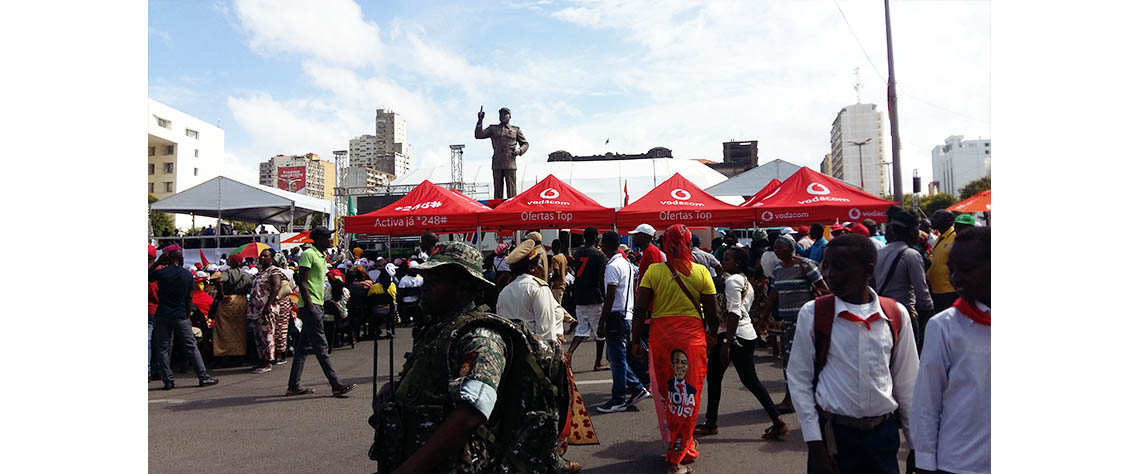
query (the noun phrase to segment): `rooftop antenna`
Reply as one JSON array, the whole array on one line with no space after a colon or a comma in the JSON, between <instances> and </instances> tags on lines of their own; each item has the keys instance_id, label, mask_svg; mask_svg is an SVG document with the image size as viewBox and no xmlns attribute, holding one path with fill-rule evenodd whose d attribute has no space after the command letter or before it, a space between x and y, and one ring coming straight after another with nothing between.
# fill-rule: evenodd
<instances>
[{"instance_id":1,"label":"rooftop antenna","mask_svg":"<svg viewBox=\"0 0 1140 474\"><path fill-rule=\"evenodd\" d=\"M857 104L861 104L861 92L863 85L861 79L860 68L857 66L854 70L855 81L854 88L856 93L857 99Z\"/></svg>"}]
</instances>

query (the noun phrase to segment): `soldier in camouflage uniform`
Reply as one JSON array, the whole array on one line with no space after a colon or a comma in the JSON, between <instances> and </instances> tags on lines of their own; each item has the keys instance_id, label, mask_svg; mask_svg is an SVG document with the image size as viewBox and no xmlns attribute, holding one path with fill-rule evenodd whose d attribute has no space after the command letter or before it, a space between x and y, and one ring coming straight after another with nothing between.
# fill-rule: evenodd
<instances>
[{"instance_id":1,"label":"soldier in camouflage uniform","mask_svg":"<svg viewBox=\"0 0 1140 474\"><path fill-rule=\"evenodd\" d=\"M428 320L405 363L397 383L382 387L371 423L377 429L370 457L379 461L381 472L550 472L560 467L554 449L560 426L556 398L565 388L552 385L544 371L555 373L557 359L549 347L524 328L488 312L488 307L474 305L481 291L494 286L481 275L481 254L466 242L452 242L415 270L423 274L422 302Z\"/></svg>"}]
</instances>

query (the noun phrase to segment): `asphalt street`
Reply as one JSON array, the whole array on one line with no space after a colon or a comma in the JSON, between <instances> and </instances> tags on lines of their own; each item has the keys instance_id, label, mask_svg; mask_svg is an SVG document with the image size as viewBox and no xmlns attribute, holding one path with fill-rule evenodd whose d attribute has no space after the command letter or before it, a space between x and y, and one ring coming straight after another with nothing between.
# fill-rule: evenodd
<instances>
[{"instance_id":1,"label":"asphalt street","mask_svg":"<svg viewBox=\"0 0 1140 474\"><path fill-rule=\"evenodd\" d=\"M176 389L162 392L160 382L149 382L149 471L162 473L235 472L309 473L320 472L375 472L377 466L366 457L373 433L366 420L370 414L373 365L373 343L368 341L333 351L331 358L340 379L360 385L347 399L335 398L314 357L307 358L302 384L317 390L313 395L284 397L291 363L274 367L271 372L254 376L247 367L212 370L220 384L200 389L192 372L176 375ZM760 436L770 423L759 403L742 385L731 367L724 378L718 435L699 438L701 456L691 467L700 472L732 472L798 473L806 471L806 450L795 414L782 415L791 430L784 441L761 441ZM583 463L583 472L612 473L664 472L664 452L651 399L642 402L632 411L600 415L593 407L609 399L610 373L593 371L595 344L584 343L572 360L575 378L596 427L601 445L570 447L566 458ZM776 403L783 398L784 392L780 367L765 348L756 350L756 372ZM398 327L395 348L397 373L410 345L410 329ZM379 386L388 380L388 341L379 341ZM707 386L702 397L700 421L704 420ZM907 448L904 441L900 453L900 467Z\"/></svg>"}]
</instances>

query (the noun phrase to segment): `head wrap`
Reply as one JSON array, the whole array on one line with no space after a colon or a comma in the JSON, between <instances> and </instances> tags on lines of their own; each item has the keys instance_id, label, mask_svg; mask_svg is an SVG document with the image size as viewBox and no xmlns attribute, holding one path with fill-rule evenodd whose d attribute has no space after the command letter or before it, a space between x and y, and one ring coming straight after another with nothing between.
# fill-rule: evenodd
<instances>
[{"instance_id":1,"label":"head wrap","mask_svg":"<svg viewBox=\"0 0 1140 474\"><path fill-rule=\"evenodd\" d=\"M231 254L227 256L227 262L230 267L240 267L241 263L243 259L239 255L231 253Z\"/></svg>"},{"instance_id":2,"label":"head wrap","mask_svg":"<svg viewBox=\"0 0 1140 474\"><path fill-rule=\"evenodd\" d=\"M685 225L679 224L675 224L667 228L664 234L663 240L664 250L667 257L666 262L668 267L672 270L687 276L690 274L691 268L693 261L691 246L692 235Z\"/></svg>"},{"instance_id":3,"label":"head wrap","mask_svg":"<svg viewBox=\"0 0 1140 474\"><path fill-rule=\"evenodd\" d=\"M778 237L777 241L783 242L788 245L791 250L796 250L796 241L791 235L785 234Z\"/></svg>"},{"instance_id":4,"label":"head wrap","mask_svg":"<svg viewBox=\"0 0 1140 474\"><path fill-rule=\"evenodd\" d=\"M282 268L287 267L288 261L284 254L280 252L275 253L273 259L275 266Z\"/></svg>"},{"instance_id":5,"label":"head wrap","mask_svg":"<svg viewBox=\"0 0 1140 474\"><path fill-rule=\"evenodd\" d=\"M164 253L174 252L176 251L180 251L183 249L177 244L172 244L163 248L162 251Z\"/></svg>"},{"instance_id":6,"label":"head wrap","mask_svg":"<svg viewBox=\"0 0 1140 474\"><path fill-rule=\"evenodd\" d=\"M338 281L344 283L344 275L338 270L334 269L329 271L327 275L330 280Z\"/></svg>"},{"instance_id":7,"label":"head wrap","mask_svg":"<svg viewBox=\"0 0 1140 474\"><path fill-rule=\"evenodd\" d=\"M361 258L361 257L363 253L363 249L357 247L352 250L353 257L357 259Z\"/></svg>"}]
</instances>

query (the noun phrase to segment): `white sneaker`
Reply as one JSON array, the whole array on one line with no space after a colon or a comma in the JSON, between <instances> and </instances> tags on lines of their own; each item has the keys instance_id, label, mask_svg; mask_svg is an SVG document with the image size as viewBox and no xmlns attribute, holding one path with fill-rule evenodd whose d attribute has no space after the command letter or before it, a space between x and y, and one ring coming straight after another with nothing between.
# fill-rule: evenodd
<instances>
[{"instance_id":1,"label":"white sneaker","mask_svg":"<svg viewBox=\"0 0 1140 474\"><path fill-rule=\"evenodd\" d=\"M632 395L626 405L628 407L634 406L634 405L643 400L652 398L652 394L646 389L642 388L639 392Z\"/></svg>"},{"instance_id":2,"label":"white sneaker","mask_svg":"<svg viewBox=\"0 0 1140 474\"><path fill-rule=\"evenodd\" d=\"M621 412L626 411L627 407L625 403L616 403L611 400L595 408L601 413L606 413Z\"/></svg>"}]
</instances>

